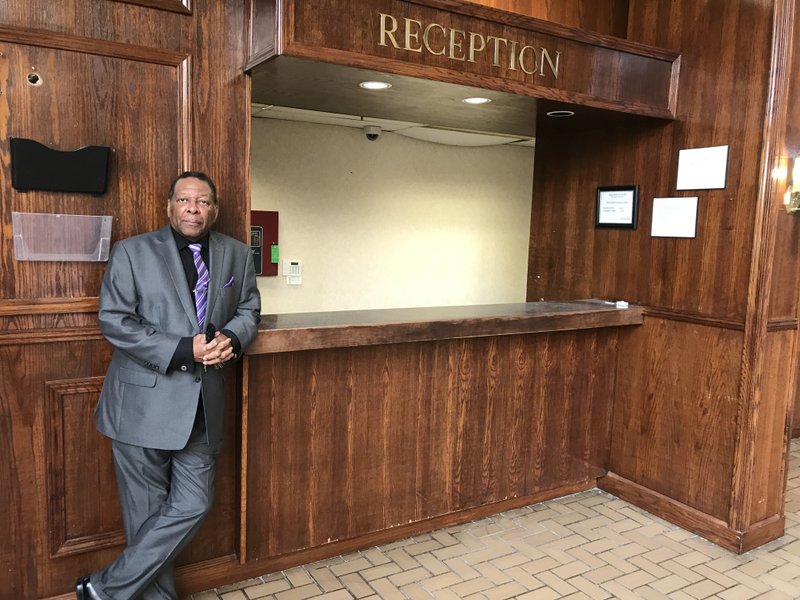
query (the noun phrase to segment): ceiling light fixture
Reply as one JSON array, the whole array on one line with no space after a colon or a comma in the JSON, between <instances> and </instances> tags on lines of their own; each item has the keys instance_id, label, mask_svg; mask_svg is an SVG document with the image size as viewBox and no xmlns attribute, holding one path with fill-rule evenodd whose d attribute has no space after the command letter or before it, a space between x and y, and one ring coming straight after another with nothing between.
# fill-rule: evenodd
<instances>
[{"instance_id":1,"label":"ceiling light fixture","mask_svg":"<svg viewBox=\"0 0 800 600\"><path fill-rule=\"evenodd\" d=\"M574 111L568 110L554 110L546 113L546 116L559 118L564 117L570 117L575 115Z\"/></svg>"},{"instance_id":2,"label":"ceiling light fixture","mask_svg":"<svg viewBox=\"0 0 800 600\"><path fill-rule=\"evenodd\" d=\"M379 81L364 81L358 84L362 88L370 90L382 90L387 89L392 87L391 83Z\"/></svg>"},{"instance_id":3,"label":"ceiling light fixture","mask_svg":"<svg viewBox=\"0 0 800 600\"><path fill-rule=\"evenodd\" d=\"M463 98L462 102L473 105L478 105L485 104L491 102L491 99L483 97L470 97L468 98Z\"/></svg>"}]
</instances>

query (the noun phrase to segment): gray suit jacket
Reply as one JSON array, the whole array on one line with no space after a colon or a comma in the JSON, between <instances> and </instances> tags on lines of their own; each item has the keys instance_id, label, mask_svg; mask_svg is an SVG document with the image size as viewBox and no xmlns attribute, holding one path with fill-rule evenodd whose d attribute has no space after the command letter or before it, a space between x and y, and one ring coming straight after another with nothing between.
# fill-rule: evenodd
<instances>
[{"instance_id":1,"label":"gray suit jacket","mask_svg":"<svg viewBox=\"0 0 800 600\"><path fill-rule=\"evenodd\" d=\"M228 368L203 370L202 365L182 371L167 371L181 337L195 336L200 330L186 277L171 230L168 225L158 230L119 241L114 245L102 283L99 300L99 319L101 331L115 349L95 412L98 431L112 439L141 447L176 450L184 447L191 433L201 389L205 412L209 445L218 446L222 437L224 406L224 377ZM210 273L207 318L219 330L226 329L237 335L243 350L255 339L260 312L260 299L250 247L212 230L209 235Z\"/></svg>"}]
</instances>

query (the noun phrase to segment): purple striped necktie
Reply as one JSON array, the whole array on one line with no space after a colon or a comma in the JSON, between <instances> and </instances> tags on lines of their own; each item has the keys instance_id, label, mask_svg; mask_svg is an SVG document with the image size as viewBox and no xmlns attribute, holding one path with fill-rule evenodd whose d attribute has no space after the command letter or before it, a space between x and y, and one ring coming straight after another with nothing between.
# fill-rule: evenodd
<instances>
[{"instance_id":1,"label":"purple striped necktie","mask_svg":"<svg viewBox=\"0 0 800 600\"><path fill-rule=\"evenodd\" d=\"M187 245L192 252L194 263L198 275L198 279L194 291L195 301L197 317L201 332L204 328L206 314L208 291L210 277L206 265L201 256L201 244L194 243Z\"/></svg>"}]
</instances>

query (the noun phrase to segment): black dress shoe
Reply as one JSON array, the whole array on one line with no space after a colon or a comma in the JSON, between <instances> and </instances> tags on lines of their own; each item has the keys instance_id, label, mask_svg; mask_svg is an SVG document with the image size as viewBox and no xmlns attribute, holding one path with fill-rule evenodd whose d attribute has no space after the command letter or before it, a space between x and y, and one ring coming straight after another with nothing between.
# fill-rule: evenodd
<instances>
[{"instance_id":1,"label":"black dress shoe","mask_svg":"<svg viewBox=\"0 0 800 600\"><path fill-rule=\"evenodd\" d=\"M87 586L89 582L89 577L82 577L77 580L76 585L76 594L77 600L92 600L92 596Z\"/></svg>"}]
</instances>

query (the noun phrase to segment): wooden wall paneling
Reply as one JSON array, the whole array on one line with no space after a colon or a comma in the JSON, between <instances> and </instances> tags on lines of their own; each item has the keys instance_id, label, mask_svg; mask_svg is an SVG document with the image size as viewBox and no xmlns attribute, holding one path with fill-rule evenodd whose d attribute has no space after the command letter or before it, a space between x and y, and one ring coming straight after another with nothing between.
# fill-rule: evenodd
<instances>
[{"instance_id":1,"label":"wooden wall paneling","mask_svg":"<svg viewBox=\"0 0 800 600\"><path fill-rule=\"evenodd\" d=\"M99 55L107 48L102 43L75 51L5 43L2 50L9 67L9 76L3 96L8 104L4 128L7 136L31 138L57 149L73 149L93 144L108 146L114 150L109 172L108 190L104 196L34 191L20 192L7 185L3 187L0 204L4 226L0 232L0 241L5 268L0 275L0 293L8 299L75 298L96 296L105 263L59 263L15 260L11 232L11 211L75 214L108 215L113 216L112 240L156 227L165 221L165 203L141 202L141 189L148 189L149 170L130 168L134 165L152 164L152 172L162 181L168 181L179 168L183 151L179 125L184 108L182 59L179 55L151 56L152 60L133 60L149 56L146 51L123 59ZM9 147L7 141L0 150L4 181L11 182ZM35 71L43 82L39 85L29 85L26 75ZM152 122L159 127L142 128L144 122ZM159 105L159 112L153 114L152 103ZM169 64L155 62L165 58L172 60Z\"/></svg>"},{"instance_id":2,"label":"wooden wall paneling","mask_svg":"<svg viewBox=\"0 0 800 600\"><path fill-rule=\"evenodd\" d=\"M6 591L13 597L30 598L48 597L71 588L77 576L110 562L120 550L124 541L109 441L96 432L92 415L111 350L110 346L97 335L94 339L62 340L63 356L54 361L53 344L34 341L0 343L0 447L8 460L0 463L0 474L6 477L9 493L0 496L0 524L7 533L0 542L0 568L8 574ZM218 556L233 553L238 504L235 443L237 422L235 398L229 393L227 429L217 477L215 507L194 543L182 553L177 562L181 565L207 561Z\"/></svg>"},{"instance_id":3,"label":"wooden wall paneling","mask_svg":"<svg viewBox=\"0 0 800 600\"><path fill-rule=\"evenodd\" d=\"M605 474L609 463L614 393L617 375L621 371L630 369L629 356L622 351L623 344L636 333L631 330L618 330L617 335L593 336L580 336L576 339L578 346L575 356L582 358L572 365L566 365L568 369L586 369L588 376L573 378L577 386L568 392L568 398L608 398L608 401L593 400L589 406L574 404L572 410L574 414L569 420L571 441L569 445L573 453L571 460L580 462L583 471L591 477L598 478ZM607 374L603 369L613 369ZM586 415L582 416L583 411L588 411Z\"/></svg>"},{"instance_id":4,"label":"wooden wall paneling","mask_svg":"<svg viewBox=\"0 0 800 600\"><path fill-rule=\"evenodd\" d=\"M625 128L602 126L580 133L579 140L572 136L573 131L560 124L546 121L538 125L537 143L547 148L535 157L535 172L549 174L534 178L530 248L528 300L551 300L581 297L622 298L639 304L717 320L744 322L745 304L741 292L747 284L752 225L737 226L747 212L745 200L732 199L714 191L675 193L674 188L678 152L667 153L663 161L653 160L657 145L675 147L669 125L647 122ZM699 195L697 239L651 238L650 233L653 197L692 194ZM594 222L596 189L598 185L632 184L640 184L639 224L636 230L595 229ZM563 173L563 183L554 177ZM564 202L554 202L552 198L564 198ZM560 237L553 237L550 232L558 232Z\"/></svg>"},{"instance_id":5,"label":"wooden wall paneling","mask_svg":"<svg viewBox=\"0 0 800 600\"><path fill-rule=\"evenodd\" d=\"M671 255L660 254L657 262L649 260L658 241L649 237L653 196L669 185L671 164L654 161L651 155L629 152L631 138L662 144L666 124L650 120L628 123L624 127L587 121L574 125L551 119L540 119L538 126L537 143L547 148L534 157L534 171L543 175L534 176L528 280L528 300L561 300L578 297L622 299L650 306L675 306L675 301L700 292L697 280L682 280L672 275L682 259L676 252L687 252L689 244L670 240L663 243ZM638 228L634 230L595 229L596 193L597 185L640 184ZM744 285L744 278L735 281L725 280L725 288L732 288L737 281Z\"/></svg>"},{"instance_id":6,"label":"wooden wall paneling","mask_svg":"<svg viewBox=\"0 0 800 600\"><path fill-rule=\"evenodd\" d=\"M793 438L800 437L800 378L796 374L800 372L797 361L800 361L800 351L796 342L792 355L794 357L795 363L793 371L795 376L791 379L787 377L786 381L791 382L791 386L793 391L792 399L790 403L789 421L790 435ZM788 358L783 356L780 360L780 364L788 369Z\"/></svg>"},{"instance_id":7,"label":"wooden wall paneling","mask_svg":"<svg viewBox=\"0 0 800 600\"><path fill-rule=\"evenodd\" d=\"M88 339L75 338L58 341L64 355L54 361L53 343L34 340L0 342L0 430L3 455L10 458L1 467L11 493L0 498L0 526L9 533L0 543L0 568L10 575L7 591L16 597L39 598L70 589L77 574L96 569L113 559L124 543L109 441L96 432L92 415L112 348L96 333ZM237 406L233 388L228 389L227 426L217 473L215 507L195 540L178 558L178 565L200 563L235 552L236 524L238 520L238 481L236 465Z\"/></svg>"},{"instance_id":8,"label":"wooden wall paneling","mask_svg":"<svg viewBox=\"0 0 800 600\"><path fill-rule=\"evenodd\" d=\"M123 0L63 0L55 5L42 0L7 0L0 5L0 25L19 31L29 30L49 32L44 45L48 46L62 35L72 38L119 43L148 48L152 51L188 52L194 41L194 20L186 6L192 0L134 0L130 2ZM201 4L207 0L195 0L194 4Z\"/></svg>"},{"instance_id":9,"label":"wooden wall paneling","mask_svg":"<svg viewBox=\"0 0 800 600\"><path fill-rule=\"evenodd\" d=\"M380 462L383 466L384 494L380 501L384 520L392 526L408 523L409 515L415 520L419 520L416 490L420 489L417 480L417 466L420 462L418 451L418 426L424 415L420 415L419 400L419 387L422 374L420 370L420 351L412 345L399 345L386 355L385 359L376 363L369 377L372 382L380 382L380 401L383 407L382 438ZM359 361L366 359L370 349L361 348ZM397 402L397 398L406 398L406 402ZM361 423L371 429L373 424ZM360 385L357 389L366 389ZM342 423L346 427L346 419Z\"/></svg>"},{"instance_id":10,"label":"wooden wall paneling","mask_svg":"<svg viewBox=\"0 0 800 600\"><path fill-rule=\"evenodd\" d=\"M789 324L793 327L797 328L798 283L800 279L800 220L797 215L788 215L783 207L782 188L776 195L775 204L772 209L770 217L775 220L775 250L773 266L773 273L770 292L769 319L771 325L781 322Z\"/></svg>"},{"instance_id":11,"label":"wooden wall paneling","mask_svg":"<svg viewBox=\"0 0 800 600\"><path fill-rule=\"evenodd\" d=\"M784 205L784 193L789 184L793 158L800 156L800 104L794 100L800 93L800 77L797 72L800 67L800 27L793 27L791 45L787 52L788 63L785 76L788 80L786 114L780 137L776 158L777 167L783 167L786 171L784 176L773 177L775 188L769 217L774 220L775 234L775 247L770 290L769 317L771 323L779 321L792 321L796 324L798 317L798 284L800 280L800 220L797 214L791 215L786 212Z\"/></svg>"},{"instance_id":12,"label":"wooden wall paneling","mask_svg":"<svg viewBox=\"0 0 800 600\"><path fill-rule=\"evenodd\" d=\"M249 244L250 182L249 150L250 136L250 78L243 70L247 55L247 14L245 1L222 2L194 0L194 51L192 59L190 130L193 134L188 168L207 171L215 180L221 205L215 229Z\"/></svg>"},{"instance_id":13,"label":"wooden wall paneling","mask_svg":"<svg viewBox=\"0 0 800 600\"><path fill-rule=\"evenodd\" d=\"M682 148L721 144L730 144L726 189L701 193L698 231L703 240L703 248L695 244L676 280L684 279L688 272L696 272L698 278L691 283L701 296L703 310L719 316L743 317L746 309L745 291L749 277L754 217L752 198L758 197L761 159L763 117L765 113L770 65L765 59L771 46L771 7L741 3L735 9L715 10L714 3L661 3L660 18L669 10L670 23L707 23L702 46L697 44L697 31L689 27L653 27L647 23L630 28L640 35L655 34L654 39L682 48L681 96L678 109L680 123L675 125L671 148L672 179L670 188L659 193L670 192L674 185L677 151ZM635 24L646 3L632 5L631 20ZM736 283L723 288L725 292L715 292L716 286L732 276ZM688 295L680 310L692 310L692 296ZM747 29L749 42L731 32ZM753 53L753 43L765 48L763 52ZM725 101L709 102L711 96Z\"/></svg>"},{"instance_id":14,"label":"wooden wall paneling","mask_svg":"<svg viewBox=\"0 0 800 600\"><path fill-rule=\"evenodd\" d=\"M12 0L0 4L0 138L30 137L64 150L92 143L114 148L107 193L102 196L15 191L11 186L8 144L0 144L0 220L0 369L0 431L3 454L0 471L10 490L0 501L0 526L8 533L0 543L0 568L8 597L39 598L71 591L76 577L110 561L119 549L118 512L104 439L94 432L91 413L95 392L80 392L103 375L111 351L96 326L97 297L104 263L15 262L9 221L11 210L113 215L112 241L161 226L166 222L166 185L181 169L204 168L216 180L224 208L217 229L246 240L248 195L249 84L241 69L244 60L245 2L218 3L205 0L136 0L132 2L71 0L58 3ZM179 557L178 581L183 594L229 579L238 542L237 395L233 376L229 390L228 424L217 474L215 508L193 544ZM79 469L87 470L90 484L113 489L97 504L80 497ZM35 69L43 84L30 87L26 75ZM97 459L82 462L79 447Z\"/></svg>"},{"instance_id":15,"label":"wooden wall paneling","mask_svg":"<svg viewBox=\"0 0 800 600\"><path fill-rule=\"evenodd\" d=\"M412 372L415 376L417 386L414 397L418 417L416 429L416 463L414 467L417 490L413 515L420 520L427 514L443 514L454 511L458 505L460 474L452 471L452 465L458 464L464 443L464 429L462 404L457 398L458 377L442 378L435 375L457 369L461 357L452 355L450 344L444 342L431 345L429 352L417 351L418 363Z\"/></svg>"},{"instance_id":16,"label":"wooden wall paneling","mask_svg":"<svg viewBox=\"0 0 800 600\"><path fill-rule=\"evenodd\" d=\"M471 0L474 4L479 4L582 29L623 38L625 37L627 28L627 14L628 0L517 0Z\"/></svg>"},{"instance_id":17,"label":"wooden wall paneling","mask_svg":"<svg viewBox=\"0 0 800 600\"><path fill-rule=\"evenodd\" d=\"M632 332L626 343L620 345L621 356L639 357L635 364L620 361L612 425L609 470L617 475L725 522L729 512L735 432L733 428L737 415L737 390L741 351L741 332L655 318L647 318L645 327Z\"/></svg>"},{"instance_id":18,"label":"wooden wall paneling","mask_svg":"<svg viewBox=\"0 0 800 600\"><path fill-rule=\"evenodd\" d=\"M76 339L59 343L64 353L56 360L50 343L0 344L0 444L3 456L2 467L6 493L0 495L0 525L6 533L0 541L0 566L4 574L4 593L8 597L35 598L53 595L74 582L75 574L97 561L110 560L116 549L110 546L120 541L113 475L110 480L110 457L99 452L107 446L93 431L91 416L106 362L110 357L108 345L101 341ZM96 486L112 487L107 493L95 493Z\"/></svg>"},{"instance_id":19,"label":"wooden wall paneling","mask_svg":"<svg viewBox=\"0 0 800 600\"><path fill-rule=\"evenodd\" d=\"M766 343L772 236L778 226L769 178L779 130L769 119L780 118L780 92L768 87L775 68L768 59L774 40L786 35L772 28L786 11L782 3L701 3L683 2L630 2L628 39L681 51L680 93L675 123L617 129L609 122L577 131L568 124L538 121L528 299L586 296L627 299L647 306L645 326L636 332L632 355L649 357L637 370L619 374L609 467L613 474L641 487L641 498L698 530L712 531L724 543L741 551L754 521L779 504L782 491L773 485L756 511L748 502L760 502L746 473L776 473L775 454L756 458L752 452L774 452L777 432L774 421L758 421L761 415L779 420L785 397L765 383L777 374L760 347ZM675 191L675 181L679 149L729 144L727 180L725 190ZM600 231L593 228L594 191L597 185L635 183L641 186L639 229L632 231ZM698 226L696 239L651 238L649 234L653 196L699 196ZM788 315L773 314L775 331L794 328L796 311ZM704 489L682 474L699 468L710 484ZM778 276L793 283L797 266L789 258ZM780 535L772 515L766 518L769 535ZM795 302L782 297L780 306L793 309ZM794 235L788 230L780 233L781 240Z\"/></svg>"},{"instance_id":20,"label":"wooden wall paneling","mask_svg":"<svg viewBox=\"0 0 800 600\"><path fill-rule=\"evenodd\" d=\"M791 356L796 345L796 330L768 332L763 349L765 367L761 379L760 395L763 399L760 403L754 416L753 451L753 463L748 487L752 497L749 506L749 513L743 516L742 521L748 530L778 515L783 516L785 485L778 485L777 481L784 482L786 475L789 426L787 421L793 395L792 386L787 385L787 375L795 375L791 363L785 362L786 357Z\"/></svg>"},{"instance_id":21,"label":"wooden wall paneling","mask_svg":"<svg viewBox=\"0 0 800 600\"><path fill-rule=\"evenodd\" d=\"M273 560L293 554L298 562L335 541L391 539L393 529L443 516L455 520L474 508L570 486L591 487L605 459L616 353L616 332L602 331L495 337L257 355L249 356L248 398L266 399L270 402L248 402L247 424L261 423L265 435L247 435L247 555L250 560ZM307 501L296 502L299 493Z\"/></svg>"},{"instance_id":22,"label":"wooden wall paneling","mask_svg":"<svg viewBox=\"0 0 800 600\"><path fill-rule=\"evenodd\" d=\"M771 319L792 316L796 323L800 312L800 307L798 301L800 253L800 214L786 215L781 205L777 210L778 229L776 236L776 248L771 297ZM789 79L789 98L784 145L784 155L788 160L800 156L800 104L796 100L800 95L800 27L795 26L792 35L791 60L787 75ZM800 437L800 379L797 375L800 371L796 362L793 381L793 394L790 406L790 426L793 437ZM800 362L800 348L796 345L793 353L796 360Z\"/></svg>"},{"instance_id":23,"label":"wooden wall paneling","mask_svg":"<svg viewBox=\"0 0 800 600\"><path fill-rule=\"evenodd\" d=\"M734 552L741 553L780 537L784 531L784 514L783 509L788 441L785 425L787 407L791 392L780 374L774 371L764 376L763 396L771 400L760 405L757 416L749 415L755 422L753 437L754 458L750 472L752 477L749 487L752 497L749 505L751 512L740 520L746 524L741 530L731 523L735 515L731 502L726 515L710 514L707 509L699 508L696 501L683 501L670 489L659 488L639 476L622 477L617 470L620 463L637 461L655 477L660 464L655 464L646 443L626 445L622 452L635 448L636 455L631 460L613 461L620 453L616 437L631 441L628 431L621 434L618 428L623 422L628 430L636 430L640 423L633 420L627 426L630 410L619 415L621 403L616 403L612 446L612 466L608 475L599 481L600 487L703 536ZM720 503L724 500L726 486L731 497L735 489L734 459L723 465L725 457L736 455L731 448L738 435L733 426L741 417L742 411L735 405L739 398L732 398L729 409L707 415L704 407L703 424L716 420L728 439L727 448L715 448L717 441L707 443L705 449L696 443L691 447L699 456L687 467L682 448L688 446L676 437L672 461L689 470L691 480L710 487L707 495L700 489L701 497L715 496ZM772 364L778 364L780 356L785 356L794 343L794 330L769 333L765 359ZM676 469L665 471L665 482L675 479ZM718 440L719 434L704 426L701 431ZM657 449L664 445L657 435L649 440ZM674 427L667 427L667 435L674 431ZM714 464L704 465L705 459L710 459ZM654 405L664 404L657 397ZM654 428L664 421L657 419ZM703 465L700 471L695 470L698 464ZM692 425L683 423L687 430Z\"/></svg>"}]
</instances>

